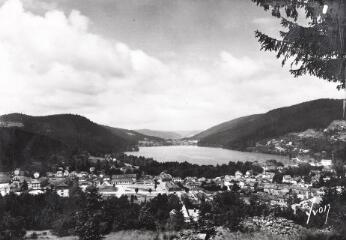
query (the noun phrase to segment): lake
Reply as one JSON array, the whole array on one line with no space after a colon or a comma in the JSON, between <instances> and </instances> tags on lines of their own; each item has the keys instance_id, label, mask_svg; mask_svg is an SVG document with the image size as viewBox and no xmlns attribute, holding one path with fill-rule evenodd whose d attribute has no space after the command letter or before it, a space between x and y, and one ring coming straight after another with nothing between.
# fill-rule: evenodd
<instances>
[{"instance_id":1,"label":"lake","mask_svg":"<svg viewBox=\"0 0 346 240\"><path fill-rule=\"evenodd\" d=\"M206 165L226 164L230 161L244 161L242 162L249 161L254 162L263 163L267 160L274 159L283 163L287 164L290 159L286 156L276 155L259 153L247 152L243 152L219 148L206 147L192 146L160 146L156 147L140 147L138 152L126 152L127 155L142 156L148 158L152 158L159 162L167 162L171 161L182 162L186 161L193 164Z\"/></svg>"}]
</instances>

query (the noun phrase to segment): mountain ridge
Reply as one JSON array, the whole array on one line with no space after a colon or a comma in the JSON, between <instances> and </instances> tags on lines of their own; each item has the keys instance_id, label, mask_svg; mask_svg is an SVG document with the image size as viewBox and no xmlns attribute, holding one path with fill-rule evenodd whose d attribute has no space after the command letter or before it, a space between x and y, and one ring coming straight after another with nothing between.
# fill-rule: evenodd
<instances>
[{"instance_id":1,"label":"mountain ridge","mask_svg":"<svg viewBox=\"0 0 346 240\"><path fill-rule=\"evenodd\" d=\"M135 149L138 145L138 141L146 138L150 138L156 141L160 141L160 139L140 134L130 130L110 127L101 125L94 122L83 116L72 114L59 114L43 116L34 116L18 113L12 113L0 116L0 124L1 122L0 132L2 135L0 138L0 154L1 160L0 167L7 165L13 167L11 161L16 165L20 165L32 162L44 162L53 155L58 155L69 156L74 153L83 151L97 155L113 152L120 152ZM39 146L47 146L44 148L39 148Z\"/></svg>"},{"instance_id":2,"label":"mountain ridge","mask_svg":"<svg viewBox=\"0 0 346 240\"><path fill-rule=\"evenodd\" d=\"M228 121L212 127L192 137L199 140L198 144L201 146L214 146L240 150L246 150L246 148L254 146L257 141L270 137L276 137L291 132L303 131L309 128L324 128L334 120L342 118L342 100L336 99L318 99L284 107L274 109L262 114L258 114L246 116Z\"/></svg>"},{"instance_id":3,"label":"mountain ridge","mask_svg":"<svg viewBox=\"0 0 346 240\"><path fill-rule=\"evenodd\" d=\"M192 131L194 130L188 131L163 131L159 130L143 129L135 129L137 130L132 130L148 136L156 137L164 139L178 139L187 138L193 136L196 132L200 132L198 131Z\"/></svg>"}]
</instances>

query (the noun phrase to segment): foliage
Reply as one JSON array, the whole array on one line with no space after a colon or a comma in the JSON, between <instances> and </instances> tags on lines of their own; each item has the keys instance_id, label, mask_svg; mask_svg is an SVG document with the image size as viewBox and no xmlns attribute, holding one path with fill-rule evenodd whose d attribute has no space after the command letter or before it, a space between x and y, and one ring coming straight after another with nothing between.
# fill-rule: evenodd
<instances>
[{"instance_id":1,"label":"foliage","mask_svg":"<svg viewBox=\"0 0 346 240\"><path fill-rule=\"evenodd\" d=\"M233 230L238 230L239 224L242 219L250 213L249 211L246 211L246 206L238 193L228 191L217 194L214 198L212 202L206 202L202 203L200 211L201 224L206 225L211 227L214 226L225 226Z\"/></svg>"},{"instance_id":2,"label":"foliage","mask_svg":"<svg viewBox=\"0 0 346 240\"><path fill-rule=\"evenodd\" d=\"M295 77L308 74L330 81L337 82L339 88L345 88L345 73L346 62L344 56L345 52L344 37L345 25L343 24L345 16L345 5L344 1L328 0L319 1L311 0L288 0L284 1L272 0L251 0L261 6L266 11L270 10L272 15L281 20L281 26L286 30L280 31L280 39L273 38L259 31L256 31L256 37L260 43L263 50L275 52L277 57L282 59L282 65L286 64L287 61L291 61L291 67L290 71ZM306 19L308 24L301 23ZM324 9L326 4L329 9Z\"/></svg>"},{"instance_id":3,"label":"foliage","mask_svg":"<svg viewBox=\"0 0 346 240\"><path fill-rule=\"evenodd\" d=\"M227 164L212 166L214 165L201 165L193 164L186 162L159 162L141 157L123 155L119 155L118 159L124 162L135 165L140 166L140 170L147 174L155 176L160 174L161 172L165 172L170 174L175 177L179 177L184 178L188 176L201 178L202 177L209 178L213 178L225 175L234 175L236 171L241 171L244 175L247 171L251 170L254 174L258 174L263 172L263 168L259 165L255 163L251 162L233 162L231 161Z\"/></svg>"},{"instance_id":4,"label":"foliage","mask_svg":"<svg viewBox=\"0 0 346 240\"><path fill-rule=\"evenodd\" d=\"M15 240L22 239L25 234L24 225L24 220L21 216L16 218L12 216L7 213L6 213L1 217L0 228L0 240Z\"/></svg>"},{"instance_id":5,"label":"foliage","mask_svg":"<svg viewBox=\"0 0 346 240\"><path fill-rule=\"evenodd\" d=\"M76 213L76 224L75 231L78 236L80 240L99 240L103 238L101 228L102 212L101 208L102 204L102 199L95 187L89 187L86 191L86 205L84 209L82 209Z\"/></svg>"},{"instance_id":6,"label":"foliage","mask_svg":"<svg viewBox=\"0 0 346 240\"><path fill-rule=\"evenodd\" d=\"M172 230L176 230L177 231L181 230L184 226L185 223L184 216L181 210L176 210L171 214L169 223Z\"/></svg>"}]
</instances>

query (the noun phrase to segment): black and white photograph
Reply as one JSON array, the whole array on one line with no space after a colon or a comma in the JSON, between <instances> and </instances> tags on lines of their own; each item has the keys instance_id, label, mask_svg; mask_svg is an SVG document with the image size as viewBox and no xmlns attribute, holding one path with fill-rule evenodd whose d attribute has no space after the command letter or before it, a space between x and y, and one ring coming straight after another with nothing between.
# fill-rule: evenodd
<instances>
[{"instance_id":1,"label":"black and white photograph","mask_svg":"<svg viewBox=\"0 0 346 240\"><path fill-rule=\"evenodd\" d=\"M346 0L0 0L0 240L275 240L346 240Z\"/></svg>"}]
</instances>

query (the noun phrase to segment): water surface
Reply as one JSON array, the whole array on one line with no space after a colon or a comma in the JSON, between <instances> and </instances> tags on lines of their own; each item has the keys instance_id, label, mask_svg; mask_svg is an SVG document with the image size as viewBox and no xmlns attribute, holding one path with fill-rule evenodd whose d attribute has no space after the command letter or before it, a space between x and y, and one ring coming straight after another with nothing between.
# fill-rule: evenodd
<instances>
[{"instance_id":1,"label":"water surface","mask_svg":"<svg viewBox=\"0 0 346 240\"><path fill-rule=\"evenodd\" d=\"M230 161L244 161L242 162L249 161L254 162L263 163L267 160L274 159L281 162L285 164L288 163L289 159L287 156L276 155L259 153L247 152L243 152L219 148L206 147L192 146L161 146L157 147L140 147L138 152L126 152L127 155L142 156L148 158L152 158L159 162L167 162L171 161L182 162L186 161L193 164L206 165L226 164Z\"/></svg>"}]
</instances>

